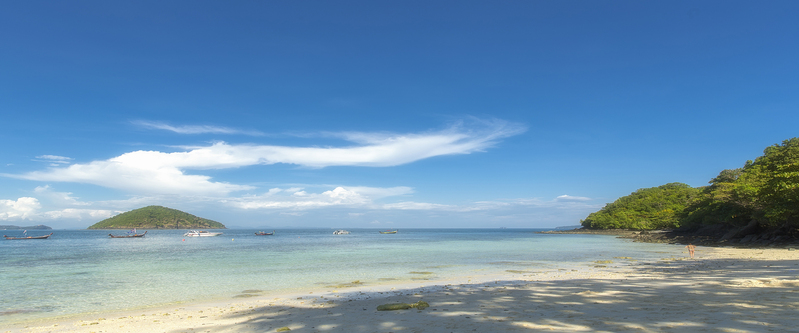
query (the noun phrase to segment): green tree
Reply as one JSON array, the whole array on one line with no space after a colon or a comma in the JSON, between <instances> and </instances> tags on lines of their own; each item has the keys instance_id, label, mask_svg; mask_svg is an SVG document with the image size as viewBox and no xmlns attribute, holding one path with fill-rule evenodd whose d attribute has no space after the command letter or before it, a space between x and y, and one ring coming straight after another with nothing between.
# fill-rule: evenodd
<instances>
[{"instance_id":1,"label":"green tree","mask_svg":"<svg viewBox=\"0 0 799 333\"><path fill-rule=\"evenodd\" d=\"M615 228L648 229L678 227L700 227L706 225L726 225L730 227L739 227L754 221L761 227L799 227L799 138L793 138L766 148L763 155L752 161L747 161L742 168L723 170L714 178L709 181L710 185L695 190L684 184L674 183L655 188L639 190L608 205L599 211L591 214L581 222L585 228Z\"/></svg>"},{"instance_id":2,"label":"green tree","mask_svg":"<svg viewBox=\"0 0 799 333\"><path fill-rule=\"evenodd\" d=\"M739 186L742 182L743 168L724 170L709 182L712 185L701 188L700 193L678 217L682 226L693 227L699 227L705 225L721 224L740 225L748 223L751 219L754 211L751 195L746 194Z\"/></svg>"},{"instance_id":3,"label":"green tree","mask_svg":"<svg viewBox=\"0 0 799 333\"><path fill-rule=\"evenodd\" d=\"M774 145L764 149L764 155L755 160L750 171L752 177L758 180L752 185L758 187L752 192L760 204L766 224L774 225L786 222L793 224L799 223L799 137L783 141L782 145Z\"/></svg>"},{"instance_id":4,"label":"green tree","mask_svg":"<svg viewBox=\"0 0 799 333\"><path fill-rule=\"evenodd\" d=\"M764 151L764 155L752 161L747 161L743 168L723 171L716 177L710 181L711 185L703 189L699 198L686 209L681 217L682 225L698 227L702 225L721 224L732 226L741 226L753 221L766 228L777 226L799 224L799 138L786 140L781 144L768 147Z\"/></svg>"},{"instance_id":5,"label":"green tree","mask_svg":"<svg viewBox=\"0 0 799 333\"><path fill-rule=\"evenodd\" d=\"M657 187L638 190L607 205L597 212L592 213L580 223L586 228L599 229L628 229L645 230L675 228L680 226L679 216L688 205L694 201L700 190L681 183L671 183Z\"/></svg>"}]
</instances>

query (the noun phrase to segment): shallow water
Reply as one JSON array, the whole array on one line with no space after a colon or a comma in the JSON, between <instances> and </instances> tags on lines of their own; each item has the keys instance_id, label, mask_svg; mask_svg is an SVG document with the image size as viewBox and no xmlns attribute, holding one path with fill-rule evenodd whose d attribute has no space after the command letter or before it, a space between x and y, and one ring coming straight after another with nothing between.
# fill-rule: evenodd
<instances>
[{"instance_id":1,"label":"shallow water","mask_svg":"<svg viewBox=\"0 0 799 333\"><path fill-rule=\"evenodd\" d=\"M664 244L643 244L601 235L555 235L534 233L544 229L406 229L390 235L381 235L374 229L351 229L350 235L332 235L332 229L277 230L275 236L254 236L255 230L223 230L221 237L183 237L184 230L149 230L146 237L134 239L110 239L107 230L56 230L49 240L0 241L0 324L6 322L91 312L128 309L179 302L203 301L240 295L245 291L259 291L265 294L298 291L329 286L345 286L355 281L365 284L395 283L423 279L443 279L480 274L574 266L620 256L647 259L664 257L669 253L679 254L681 247ZM17 231L4 231L9 237Z\"/></svg>"}]
</instances>

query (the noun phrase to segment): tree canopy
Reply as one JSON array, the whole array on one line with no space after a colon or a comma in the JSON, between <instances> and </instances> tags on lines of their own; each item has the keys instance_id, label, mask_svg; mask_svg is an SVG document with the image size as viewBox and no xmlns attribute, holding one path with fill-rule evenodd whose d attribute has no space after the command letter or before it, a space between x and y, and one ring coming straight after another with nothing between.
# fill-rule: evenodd
<instances>
[{"instance_id":1,"label":"tree canopy","mask_svg":"<svg viewBox=\"0 0 799 333\"><path fill-rule=\"evenodd\" d=\"M581 223L584 227L598 229L620 228L625 229L658 229L684 227L697 227L720 224L735 227L745 225L754 221L763 227L799 226L799 138L793 138L766 148L763 155L752 161L747 161L742 168L723 170L714 178L709 181L709 186L694 188L684 184L674 183L652 188L638 190L607 205L599 211L591 214Z\"/></svg>"},{"instance_id":2,"label":"tree canopy","mask_svg":"<svg viewBox=\"0 0 799 333\"><path fill-rule=\"evenodd\" d=\"M640 189L627 196L618 199L612 203L608 204L598 212L591 213L581 224L585 227L595 229L656 229L671 228L679 226L678 214L682 212L689 203L699 194L699 190L682 183L670 183L659 187Z\"/></svg>"},{"instance_id":3,"label":"tree canopy","mask_svg":"<svg viewBox=\"0 0 799 333\"><path fill-rule=\"evenodd\" d=\"M684 219L689 225L726 224L737 226L754 221L763 226L771 227L783 225L799 225L799 138L791 138L778 145L770 146L764 150L764 155L752 161L747 161L743 168L731 170L724 170L715 178L710 181L711 186L704 188L699 199L684 211Z\"/></svg>"}]
</instances>

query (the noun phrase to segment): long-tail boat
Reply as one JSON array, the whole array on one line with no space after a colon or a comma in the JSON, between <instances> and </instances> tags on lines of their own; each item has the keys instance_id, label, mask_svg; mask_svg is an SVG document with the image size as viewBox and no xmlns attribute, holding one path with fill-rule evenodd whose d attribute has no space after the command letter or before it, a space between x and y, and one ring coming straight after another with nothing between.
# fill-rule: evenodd
<instances>
[{"instance_id":1,"label":"long-tail boat","mask_svg":"<svg viewBox=\"0 0 799 333\"><path fill-rule=\"evenodd\" d=\"M49 233L51 234L41 236L37 236L17 237L12 237L4 235L5 239L10 240L19 240L38 239L46 239L53 235L53 233Z\"/></svg>"},{"instance_id":2,"label":"long-tail boat","mask_svg":"<svg viewBox=\"0 0 799 333\"><path fill-rule=\"evenodd\" d=\"M275 231L271 232L272 233L268 232L258 231L260 232L256 232L255 235L262 236L270 235L274 235L275 233Z\"/></svg>"},{"instance_id":3,"label":"long-tail boat","mask_svg":"<svg viewBox=\"0 0 799 333\"><path fill-rule=\"evenodd\" d=\"M396 234L398 230L388 230L386 231L379 231L380 234Z\"/></svg>"},{"instance_id":4,"label":"long-tail boat","mask_svg":"<svg viewBox=\"0 0 799 333\"><path fill-rule=\"evenodd\" d=\"M109 237L114 238L138 238L143 237L146 235L147 231L144 231L146 232L140 234L136 233L124 235L117 235L109 234Z\"/></svg>"}]
</instances>

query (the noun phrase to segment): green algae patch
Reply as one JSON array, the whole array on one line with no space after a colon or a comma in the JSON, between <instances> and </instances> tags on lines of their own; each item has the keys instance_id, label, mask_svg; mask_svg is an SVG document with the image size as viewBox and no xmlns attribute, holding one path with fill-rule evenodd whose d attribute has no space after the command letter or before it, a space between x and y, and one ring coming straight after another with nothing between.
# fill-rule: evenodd
<instances>
[{"instance_id":1,"label":"green algae patch","mask_svg":"<svg viewBox=\"0 0 799 333\"><path fill-rule=\"evenodd\" d=\"M241 294L232 297L237 298L246 298L260 296L261 293L263 293L263 290L249 289L250 290L245 290L241 292Z\"/></svg>"},{"instance_id":2,"label":"green algae patch","mask_svg":"<svg viewBox=\"0 0 799 333\"><path fill-rule=\"evenodd\" d=\"M600 264L609 264L614 262L610 260L598 260L596 261L595 262L595 263Z\"/></svg>"},{"instance_id":3,"label":"green algae patch","mask_svg":"<svg viewBox=\"0 0 799 333\"><path fill-rule=\"evenodd\" d=\"M419 302L409 304L407 303L396 303L379 305L377 308L377 311L405 310L415 308L419 310L423 310L429 306L428 302L422 301L417 301Z\"/></svg>"},{"instance_id":4,"label":"green algae patch","mask_svg":"<svg viewBox=\"0 0 799 333\"><path fill-rule=\"evenodd\" d=\"M407 274L427 275L431 275L434 274L433 272L425 271L412 271Z\"/></svg>"}]
</instances>

